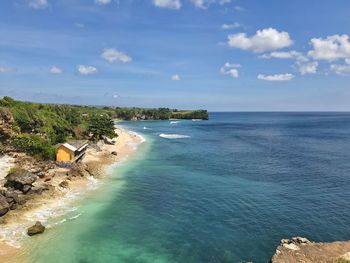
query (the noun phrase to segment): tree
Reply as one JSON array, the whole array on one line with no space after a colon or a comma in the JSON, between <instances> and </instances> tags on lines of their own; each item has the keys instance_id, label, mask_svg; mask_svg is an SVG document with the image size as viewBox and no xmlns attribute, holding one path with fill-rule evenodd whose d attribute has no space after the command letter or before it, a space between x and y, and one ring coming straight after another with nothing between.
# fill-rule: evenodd
<instances>
[{"instance_id":1,"label":"tree","mask_svg":"<svg viewBox=\"0 0 350 263\"><path fill-rule=\"evenodd\" d=\"M88 132L93 134L93 138L94 140L98 140L103 139L104 136L111 137L115 137L117 136L115 132L114 131L114 123L112 119L107 115L103 114L104 115L95 115L91 117L89 121Z\"/></svg>"}]
</instances>

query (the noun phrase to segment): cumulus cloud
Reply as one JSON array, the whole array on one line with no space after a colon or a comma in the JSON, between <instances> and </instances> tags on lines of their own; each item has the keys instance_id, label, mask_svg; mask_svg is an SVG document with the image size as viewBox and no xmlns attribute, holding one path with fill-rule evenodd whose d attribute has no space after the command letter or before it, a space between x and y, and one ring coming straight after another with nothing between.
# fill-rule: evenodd
<instances>
[{"instance_id":1,"label":"cumulus cloud","mask_svg":"<svg viewBox=\"0 0 350 263\"><path fill-rule=\"evenodd\" d=\"M311 39L310 43L313 47L313 50L309 51L308 54L311 57L317 60L323 60L332 61L345 58L350 58L350 47L349 36L344 34L345 35L335 35L329 36L325 39L319 38L315 38Z\"/></svg>"},{"instance_id":2,"label":"cumulus cloud","mask_svg":"<svg viewBox=\"0 0 350 263\"><path fill-rule=\"evenodd\" d=\"M305 62L297 61L297 63L296 63L298 67L299 71L302 75L309 74L315 74L317 71L318 66L318 62L317 61L309 62Z\"/></svg>"},{"instance_id":3,"label":"cumulus cloud","mask_svg":"<svg viewBox=\"0 0 350 263\"><path fill-rule=\"evenodd\" d=\"M77 68L78 72L82 75L88 75L97 73L97 68L92 66L80 65L78 65Z\"/></svg>"},{"instance_id":4,"label":"cumulus cloud","mask_svg":"<svg viewBox=\"0 0 350 263\"><path fill-rule=\"evenodd\" d=\"M124 53L117 50L113 48L107 48L109 49L104 49L102 55L101 53L101 57L111 63L116 62L126 63L130 63L132 60L133 59Z\"/></svg>"},{"instance_id":5,"label":"cumulus cloud","mask_svg":"<svg viewBox=\"0 0 350 263\"><path fill-rule=\"evenodd\" d=\"M340 75L350 75L350 65L346 65L332 64L330 67L330 68L335 74Z\"/></svg>"},{"instance_id":6,"label":"cumulus cloud","mask_svg":"<svg viewBox=\"0 0 350 263\"><path fill-rule=\"evenodd\" d=\"M46 0L28 0L28 5L30 8L37 9L44 9L48 7L48 1Z\"/></svg>"},{"instance_id":7,"label":"cumulus cloud","mask_svg":"<svg viewBox=\"0 0 350 263\"><path fill-rule=\"evenodd\" d=\"M239 73L237 68L239 68L242 66L239 64L232 64L228 62L226 62L220 69L220 73L224 75L228 75L232 77L233 78L237 78L239 77Z\"/></svg>"},{"instance_id":8,"label":"cumulus cloud","mask_svg":"<svg viewBox=\"0 0 350 263\"><path fill-rule=\"evenodd\" d=\"M174 9L176 10L180 9L182 5L180 0L153 0L153 4L157 7L162 8Z\"/></svg>"},{"instance_id":9,"label":"cumulus cloud","mask_svg":"<svg viewBox=\"0 0 350 263\"><path fill-rule=\"evenodd\" d=\"M111 0L95 0L95 2L96 4L105 5L109 4L113 1Z\"/></svg>"},{"instance_id":10,"label":"cumulus cloud","mask_svg":"<svg viewBox=\"0 0 350 263\"><path fill-rule=\"evenodd\" d=\"M52 66L49 70L49 73L52 74L59 74L63 73L63 70L60 68L56 66Z\"/></svg>"},{"instance_id":11,"label":"cumulus cloud","mask_svg":"<svg viewBox=\"0 0 350 263\"><path fill-rule=\"evenodd\" d=\"M318 62L314 61L310 62L308 58L303 54L300 52L295 51L291 50L293 51L277 51L266 54L259 56L260 58L269 59L273 58L280 59L293 59L297 60L295 64L299 71L302 75L309 74L315 74L317 71L318 66Z\"/></svg>"},{"instance_id":12,"label":"cumulus cloud","mask_svg":"<svg viewBox=\"0 0 350 263\"><path fill-rule=\"evenodd\" d=\"M261 80L270 81L288 81L293 79L295 75L288 73L285 74L281 74L269 75L259 74L257 77L257 79Z\"/></svg>"},{"instance_id":13,"label":"cumulus cloud","mask_svg":"<svg viewBox=\"0 0 350 263\"><path fill-rule=\"evenodd\" d=\"M239 28L241 25L239 23L235 22L231 24L223 24L221 27L221 29L226 30Z\"/></svg>"},{"instance_id":14,"label":"cumulus cloud","mask_svg":"<svg viewBox=\"0 0 350 263\"><path fill-rule=\"evenodd\" d=\"M293 40L290 37L288 32L280 32L273 28L265 28L267 29L258 30L255 35L248 37L246 33L242 33L232 34L228 36L228 45L231 47L237 48L245 50L251 50L254 52L259 53L267 51L275 50L287 47L293 44Z\"/></svg>"},{"instance_id":15,"label":"cumulus cloud","mask_svg":"<svg viewBox=\"0 0 350 263\"><path fill-rule=\"evenodd\" d=\"M9 73L16 72L17 70L17 69L9 67L1 66L0 67L0 73Z\"/></svg>"},{"instance_id":16,"label":"cumulus cloud","mask_svg":"<svg viewBox=\"0 0 350 263\"><path fill-rule=\"evenodd\" d=\"M176 74L175 74L171 76L171 80L176 81L180 81L181 79L180 75Z\"/></svg>"}]
</instances>

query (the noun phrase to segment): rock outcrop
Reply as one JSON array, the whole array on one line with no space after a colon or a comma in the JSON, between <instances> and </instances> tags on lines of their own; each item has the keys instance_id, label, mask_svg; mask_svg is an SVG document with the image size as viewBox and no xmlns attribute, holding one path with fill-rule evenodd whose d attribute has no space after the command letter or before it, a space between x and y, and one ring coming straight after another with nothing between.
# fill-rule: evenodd
<instances>
[{"instance_id":1,"label":"rock outcrop","mask_svg":"<svg viewBox=\"0 0 350 263\"><path fill-rule=\"evenodd\" d=\"M27 229L27 233L30 237L31 236L43 233L45 230L45 226L42 225L40 221L38 221L35 223L36 224L32 226Z\"/></svg>"},{"instance_id":2,"label":"rock outcrop","mask_svg":"<svg viewBox=\"0 0 350 263\"><path fill-rule=\"evenodd\" d=\"M12 189L23 191L21 192L26 193L32 188L32 184L36 181L37 177L36 175L26 170L22 169L16 169L8 174L5 178L6 182L4 186L7 188L14 188Z\"/></svg>"},{"instance_id":3,"label":"rock outcrop","mask_svg":"<svg viewBox=\"0 0 350 263\"><path fill-rule=\"evenodd\" d=\"M10 205L7 201L6 197L0 194L0 217L6 214L10 209Z\"/></svg>"},{"instance_id":4,"label":"rock outcrop","mask_svg":"<svg viewBox=\"0 0 350 263\"><path fill-rule=\"evenodd\" d=\"M291 239L282 239L273 257L271 258L270 263L297 263L301 262L306 263L330 263L347 262L350 258L350 241L339 242L325 243L318 243L312 242L305 238L299 237L295 237Z\"/></svg>"},{"instance_id":5,"label":"rock outcrop","mask_svg":"<svg viewBox=\"0 0 350 263\"><path fill-rule=\"evenodd\" d=\"M7 140L13 136L14 134L13 128L14 120L12 115L9 110L0 107L0 139L3 140Z\"/></svg>"}]
</instances>

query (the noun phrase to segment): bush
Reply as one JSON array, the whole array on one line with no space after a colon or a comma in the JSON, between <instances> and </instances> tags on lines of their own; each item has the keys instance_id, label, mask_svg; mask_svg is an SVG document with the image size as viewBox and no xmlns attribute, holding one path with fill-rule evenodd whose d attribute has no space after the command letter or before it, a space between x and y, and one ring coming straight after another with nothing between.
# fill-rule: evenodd
<instances>
[{"instance_id":1,"label":"bush","mask_svg":"<svg viewBox=\"0 0 350 263\"><path fill-rule=\"evenodd\" d=\"M103 136L111 137L115 137L117 136L114 131L114 123L112 119L109 116L105 115L96 115L92 117L91 117L89 121L89 125L88 132L92 133L95 140L99 140L103 138Z\"/></svg>"},{"instance_id":2,"label":"bush","mask_svg":"<svg viewBox=\"0 0 350 263\"><path fill-rule=\"evenodd\" d=\"M11 142L12 146L14 146L17 150L22 151L38 159L49 160L53 160L55 157L55 148L47 141L36 135L31 135L26 134L22 135L19 135L14 138Z\"/></svg>"}]
</instances>

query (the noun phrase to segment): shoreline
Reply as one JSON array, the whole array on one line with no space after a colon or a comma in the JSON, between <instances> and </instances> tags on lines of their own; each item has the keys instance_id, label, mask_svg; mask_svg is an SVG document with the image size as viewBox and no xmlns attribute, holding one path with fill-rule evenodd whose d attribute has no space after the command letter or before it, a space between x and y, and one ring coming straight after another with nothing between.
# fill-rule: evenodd
<instances>
[{"instance_id":1,"label":"shoreline","mask_svg":"<svg viewBox=\"0 0 350 263\"><path fill-rule=\"evenodd\" d=\"M68 169L56 167L50 171L54 176L50 182L54 188L34 197L25 204L22 208L11 211L2 218L0 224L0 262L16 262L23 253L23 243L28 237L26 233L27 228L32 225L37 221L41 221L49 228L54 227L57 223L52 224L50 221L73 211L75 204L80 202L103 182L103 178L107 176L111 171L112 167L125 161L135 154L138 146L146 140L141 135L123 128L116 127L115 131L118 135L115 145L101 144L97 147L93 146L89 147L84 158L81 163L84 167L85 171L84 175L76 176L72 178L67 178ZM69 186L65 188L58 186L63 181L68 182ZM117 151L117 155L112 153ZM79 217L78 213L75 217Z\"/></svg>"}]
</instances>

